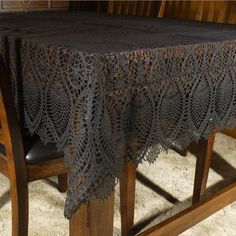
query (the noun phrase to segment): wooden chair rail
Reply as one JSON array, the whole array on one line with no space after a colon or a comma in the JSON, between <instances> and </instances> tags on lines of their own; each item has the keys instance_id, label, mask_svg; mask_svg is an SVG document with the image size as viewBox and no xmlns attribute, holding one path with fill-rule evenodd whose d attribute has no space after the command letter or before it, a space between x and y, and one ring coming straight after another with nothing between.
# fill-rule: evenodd
<instances>
[{"instance_id":1,"label":"wooden chair rail","mask_svg":"<svg viewBox=\"0 0 236 236\"><path fill-rule=\"evenodd\" d=\"M185 210L153 227L149 229L138 235L139 236L176 236L198 223L205 219L216 212L235 201L236 199L236 183L233 183L221 190L217 193L200 201L199 203L193 205Z\"/></svg>"},{"instance_id":2,"label":"wooden chair rail","mask_svg":"<svg viewBox=\"0 0 236 236\"><path fill-rule=\"evenodd\" d=\"M5 155L4 157L1 153L0 156L0 174L1 172L4 176L8 177L8 174L7 161L5 157Z\"/></svg>"},{"instance_id":3,"label":"wooden chair rail","mask_svg":"<svg viewBox=\"0 0 236 236\"><path fill-rule=\"evenodd\" d=\"M65 166L63 156L62 158L54 159L56 160L45 161L41 163L37 163L37 165L31 164L27 164L28 180L29 182L56 175L59 173L61 174L69 172L68 171L68 170Z\"/></svg>"},{"instance_id":4,"label":"wooden chair rail","mask_svg":"<svg viewBox=\"0 0 236 236\"><path fill-rule=\"evenodd\" d=\"M3 131L4 130L0 129L0 142L1 144L5 144L5 140L3 135Z\"/></svg>"}]
</instances>

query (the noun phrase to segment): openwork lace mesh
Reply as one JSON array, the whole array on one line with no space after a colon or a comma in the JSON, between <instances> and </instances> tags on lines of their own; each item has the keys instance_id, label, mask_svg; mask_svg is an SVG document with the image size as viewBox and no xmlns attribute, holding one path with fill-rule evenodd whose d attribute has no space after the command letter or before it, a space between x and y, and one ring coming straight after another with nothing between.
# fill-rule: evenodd
<instances>
[{"instance_id":1,"label":"openwork lace mesh","mask_svg":"<svg viewBox=\"0 0 236 236\"><path fill-rule=\"evenodd\" d=\"M167 151L173 143L181 147L187 147L189 143L202 137L207 137L211 131L235 125L236 109L236 41L230 41L151 49L129 51L125 52L92 54L84 53L74 49L53 45L41 44L35 41L23 40L22 45L22 75L23 79L25 115L26 124L32 133L38 133L45 142L55 142L60 150L64 150L66 161L70 169L69 176L69 187L64 215L69 218L74 211L83 203L95 196L102 199L107 197L113 189L127 155L138 164L144 160L151 162L155 161L161 151Z\"/></svg>"}]
</instances>

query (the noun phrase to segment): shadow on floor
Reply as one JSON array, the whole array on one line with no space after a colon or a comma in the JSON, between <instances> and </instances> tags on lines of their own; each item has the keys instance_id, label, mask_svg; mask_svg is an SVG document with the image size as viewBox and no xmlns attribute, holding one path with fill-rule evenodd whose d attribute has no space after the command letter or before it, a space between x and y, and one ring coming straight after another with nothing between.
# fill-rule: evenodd
<instances>
[{"instance_id":1,"label":"shadow on floor","mask_svg":"<svg viewBox=\"0 0 236 236\"><path fill-rule=\"evenodd\" d=\"M179 202L172 207L170 207L162 211L147 217L136 224L134 228L134 232L135 234L139 233L149 225L155 221L159 217L162 215L164 216L167 215L167 212L172 211L174 208L175 210L175 214L181 211L190 206L191 206L192 201L192 197L190 197L181 202ZM207 189L206 193L204 194L203 198L205 197L213 194L220 190L220 189L225 187L230 184L236 181L236 177L229 179L225 179L215 184L208 188Z\"/></svg>"},{"instance_id":2,"label":"shadow on floor","mask_svg":"<svg viewBox=\"0 0 236 236\"><path fill-rule=\"evenodd\" d=\"M149 188L155 192L159 195L160 195L168 201L173 204L179 203L179 200L169 193L155 183L140 172L138 170L136 174L136 179L144 185Z\"/></svg>"},{"instance_id":3,"label":"shadow on floor","mask_svg":"<svg viewBox=\"0 0 236 236\"><path fill-rule=\"evenodd\" d=\"M1 193L0 200L0 209L10 201L10 191L8 190L6 191L2 194ZM58 184L54 181L48 178L46 179L44 179L43 182L54 188L58 189Z\"/></svg>"},{"instance_id":4,"label":"shadow on floor","mask_svg":"<svg viewBox=\"0 0 236 236\"><path fill-rule=\"evenodd\" d=\"M8 189L7 191L3 193L0 197L0 209L6 204L10 201L10 192Z\"/></svg>"},{"instance_id":5,"label":"shadow on floor","mask_svg":"<svg viewBox=\"0 0 236 236\"><path fill-rule=\"evenodd\" d=\"M58 189L58 183L53 180L49 178L45 178L47 179L43 179L43 182L52 187L56 189Z\"/></svg>"},{"instance_id":6,"label":"shadow on floor","mask_svg":"<svg viewBox=\"0 0 236 236\"><path fill-rule=\"evenodd\" d=\"M159 217L166 214L168 211L173 210L176 206L181 209L175 213L183 210L183 206L187 207L191 205L192 197L188 198L182 202L181 202L171 194L167 192L151 180L149 179L141 173L137 171L137 180L147 187L155 192L159 195L163 197L175 206L169 208L155 214L147 217L141 221L136 224L134 228L134 233L136 234L143 230L146 227L155 221ZM236 168L230 164L217 153L217 152L213 151L212 161L211 165L211 169L219 175L224 179L211 186L207 188L206 192L203 197L203 198L207 196L211 195L219 191L219 190L236 181ZM196 157L197 155L196 150L198 149L194 148L188 151Z\"/></svg>"},{"instance_id":7,"label":"shadow on floor","mask_svg":"<svg viewBox=\"0 0 236 236\"><path fill-rule=\"evenodd\" d=\"M230 164L220 155L217 152L213 151L211 165L211 169L217 173L219 175L223 177L221 178L227 179L225 178L230 178L236 176L236 168L234 167ZM195 148L193 148L188 151L191 153L196 157L197 153L197 149Z\"/></svg>"}]
</instances>

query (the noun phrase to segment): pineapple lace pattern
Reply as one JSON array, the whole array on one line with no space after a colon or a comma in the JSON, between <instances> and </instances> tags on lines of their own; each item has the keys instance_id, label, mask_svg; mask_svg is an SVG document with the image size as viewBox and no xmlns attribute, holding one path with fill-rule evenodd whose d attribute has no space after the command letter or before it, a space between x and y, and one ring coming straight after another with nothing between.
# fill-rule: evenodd
<instances>
[{"instance_id":1,"label":"pineapple lace pattern","mask_svg":"<svg viewBox=\"0 0 236 236\"><path fill-rule=\"evenodd\" d=\"M68 219L82 204L94 197L101 199L107 198L113 189L121 172L125 159L127 155L138 164L144 160L154 162L161 151L167 151L173 143L183 148L188 146L191 141L196 141L202 137L207 137L212 130L218 130L236 125L236 41L213 42L153 49L144 49L113 53L99 53L89 54L78 50L57 45L47 45L31 40L23 40L21 46L25 120L27 126L32 133L38 133L45 142L55 142L60 150L64 150L66 162L69 167L69 187L65 209L65 215Z\"/></svg>"},{"instance_id":2,"label":"pineapple lace pattern","mask_svg":"<svg viewBox=\"0 0 236 236\"><path fill-rule=\"evenodd\" d=\"M92 54L83 53L73 49L24 41L22 47L22 58L26 124L31 131L39 134L46 142L51 141L57 143L59 149L63 149L70 169L69 182L69 189L66 203L65 214L68 218L83 203L95 196L99 198L106 198L113 189L122 167L125 155L128 155L139 164L142 160L153 162L162 150L168 150L171 144L175 143L181 147L185 147L192 141L207 136L213 130L220 130L226 126L231 126L235 125L236 107L236 41L231 41L216 43L205 43L192 46L183 46L144 50L138 50L120 53Z\"/></svg>"}]
</instances>

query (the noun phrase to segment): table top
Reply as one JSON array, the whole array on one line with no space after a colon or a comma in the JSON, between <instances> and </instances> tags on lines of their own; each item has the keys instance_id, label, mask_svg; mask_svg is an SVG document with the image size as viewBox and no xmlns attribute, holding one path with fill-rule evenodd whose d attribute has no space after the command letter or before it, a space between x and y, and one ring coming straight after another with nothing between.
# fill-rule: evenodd
<instances>
[{"instance_id":1,"label":"table top","mask_svg":"<svg viewBox=\"0 0 236 236\"><path fill-rule=\"evenodd\" d=\"M46 12L38 13L6 13L0 15L0 34L10 35L14 35L26 40L35 40L44 44L57 44L74 48L91 53L103 53L129 51L137 49L166 47L170 46L195 44L205 42L211 42L236 39L236 26L232 25L218 24L179 20L137 17L131 17L127 16L123 17L111 15L85 12Z\"/></svg>"}]
</instances>

